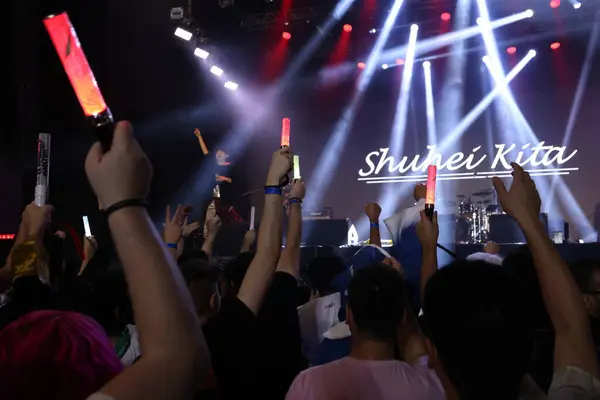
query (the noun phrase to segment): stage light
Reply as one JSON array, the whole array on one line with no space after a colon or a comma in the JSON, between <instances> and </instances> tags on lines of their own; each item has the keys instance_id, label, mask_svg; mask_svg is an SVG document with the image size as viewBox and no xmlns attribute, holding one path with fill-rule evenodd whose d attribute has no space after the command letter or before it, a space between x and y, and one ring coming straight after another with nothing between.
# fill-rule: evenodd
<instances>
[{"instance_id":1,"label":"stage light","mask_svg":"<svg viewBox=\"0 0 600 400\"><path fill-rule=\"evenodd\" d=\"M509 47L508 47L506 51L509 55L513 55L517 52L517 48L513 46Z\"/></svg>"},{"instance_id":2,"label":"stage light","mask_svg":"<svg viewBox=\"0 0 600 400\"><path fill-rule=\"evenodd\" d=\"M480 17L479 16L476 20L476 24L479 25L481 25L483 21L484 20Z\"/></svg>"},{"instance_id":3,"label":"stage light","mask_svg":"<svg viewBox=\"0 0 600 400\"><path fill-rule=\"evenodd\" d=\"M573 8L576 9L580 9L582 5L580 2L574 2L573 4Z\"/></svg>"},{"instance_id":4,"label":"stage light","mask_svg":"<svg viewBox=\"0 0 600 400\"><path fill-rule=\"evenodd\" d=\"M489 64L490 59L489 55L486 55L482 57L482 61L487 64L488 62Z\"/></svg>"},{"instance_id":5,"label":"stage light","mask_svg":"<svg viewBox=\"0 0 600 400\"><path fill-rule=\"evenodd\" d=\"M419 28L417 24L412 24L411 27L411 31L418 31Z\"/></svg>"},{"instance_id":6,"label":"stage light","mask_svg":"<svg viewBox=\"0 0 600 400\"><path fill-rule=\"evenodd\" d=\"M529 18L533 17L534 15L534 11L532 9L528 9L527 11L526 9L526 13L525 16Z\"/></svg>"},{"instance_id":7,"label":"stage light","mask_svg":"<svg viewBox=\"0 0 600 400\"><path fill-rule=\"evenodd\" d=\"M560 5L560 0L551 0L549 4L551 8L555 9L559 7Z\"/></svg>"},{"instance_id":8,"label":"stage light","mask_svg":"<svg viewBox=\"0 0 600 400\"><path fill-rule=\"evenodd\" d=\"M399 65L404 65L405 61L403 58L399 58L397 59L396 60L396 64Z\"/></svg>"},{"instance_id":9,"label":"stage light","mask_svg":"<svg viewBox=\"0 0 600 400\"><path fill-rule=\"evenodd\" d=\"M447 12L445 12L441 14L441 19L444 21L450 21L451 17L451 14Z\"/></svg>"},{"instance_id":10,"label":"stage light","mask_svg":"<svg viewBox=\"0 0 600 400\"><path fill-rule=\"evenodd\" d=\"M345 24L343 27L344 32L350 33L352 30L353 29L351 25L349 24Z\"/></svg>"},{"instance_id":11,"label":"stage light","mask_svg":"<svg viewBox=\"0 0 600 400\"><path fill-rule=\"evenodd\" d=\"M382 66L382 70L383 68L384 70L388 69L389 65L387 64L382 64L381 68Z\"/></svg>"},{"instance_id":12,"label":"stage light","mask_svg":"<svg viewBox=\"0 0 600 400\"><path fill-rule=\"evenodd\" d=\"M290 40L291 38L291 33L287 32L283 32L282 34L282 38L285 40Z\"/></svg>"},{"instance_id":13,"label":"stage light","mask_svg":"<svg viewBox=\"0 0 600 400\"><path fill-rule=\"evenodd\" d=\"M372 28L369 32L370 34L374 34L377 33L377 30L373 28L373 30Z\"/></svg>"},{"instance_id":14,"label":"stage light","mask_svg":"<svg viewBox=\"0 0 600 400\"><path fill-rule=\"evenodd\" d=\"M424 63L423 61L423 68L428 69L431 67L431 63L429 61L425 61Z\"/></svg>"},{"instance_id":15,"label":"stage light","mask_svg":"<svg viewBox=\"0 0 600 400\"><path fill-rule=\"evenodd\" d=\"M550 47L552 50L556 50L560 48L561 46L560 42L555 42L551 44Z\"/></svg>"},{"instance_id":16,"label":"stage light","mask_svg":"<svg viewBox=\"0 0 600 400\"><path fill-rule=\"evenodd\" d=\"M191 40L192 36L193 36L192 33L181 28L177 28L174 33L174 35L182 39L187 41Z\"/></svg>"},{"instance_id":17,"label":"stage light","mask_svg":"<svg viewBox=\"0 0 600 400\"><path fill-rule=\"evenodd\" d=\"M239 85L231 81L227 81L226 83L225 81L224 87L228 89L233 91L237 90L238 86Z\"/></svg>"},{"instance_id":18,"label":"stage light","mask_svg":"<svg viewBox=\"0 0 600 400\"><path fill-rule=\"evenodd\" d=\"M367 65L363 62L359 62L358 61L357 66L360 69L364 69L366 66Z\"/></svg>"},{"instance_id":19,"label":"stage light","mask_svg":"<svg viewBox=\"0 0 600 400\"><path fill-rule=\"evenodd\" d=\"M532 56L530 57L535 57L537 54L538 53L534 50L530 50L528 53L528 55Z\"/></svg>"},{"instance_id":20,"label":"stage light","mask_svg":"<svg viewBox=\"0 0 600 400\"><path fill-rule=\"evenodd\" d=\"M217 76L221 76L222 75L224 71L220 68L216 66L212 66L210 70L211 73Z\"/></svg>"},{"instance_id":21,"label":"stage light","mask_svg":"<svg viewBox=\"0 0 600 400\"><path fill-rule=\"evenodd\" d=\"M194 51L194 55L202 59L207 59L209 55L210 54L206 51L199 48L196 48Z\"/></svg>"},{"instance_id":22,"label":"stage light","mask_svg":"<svg viewBox=\"0 0 600 400\"><path fill-rule=\"evenodd\" d=\"M15 234L0 234L0 240L11 240L15 238Z\"/></svg>"}]
</instances>

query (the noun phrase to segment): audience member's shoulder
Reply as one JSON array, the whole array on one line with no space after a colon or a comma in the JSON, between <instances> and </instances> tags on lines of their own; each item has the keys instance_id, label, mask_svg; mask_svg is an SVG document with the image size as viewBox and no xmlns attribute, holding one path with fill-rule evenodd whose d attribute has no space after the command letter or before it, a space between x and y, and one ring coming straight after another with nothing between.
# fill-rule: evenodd
<instances>
[{"instance_id":1,"label":"audience member's shoulder","mask_svg":"<svg viewBox=\"0 0 600 400\"><path fill-rule=\"evenodd\" d=\"M591 374L575 367L564 367L555 372L553 378L548 394L548 400L596 400L600 399L600 381Z\"/></svg>"},{"instance_id":2,"label":"audience member's shoulder","mask_svg":"<svg viewBox=\"0 0 600 400\"><path fill-rule=\"evenodd\" d=\"M96 393L94 394L87 398L87 400L114 400L112 397L105 395L101 393Z\"/></svg>"}]
</instances>

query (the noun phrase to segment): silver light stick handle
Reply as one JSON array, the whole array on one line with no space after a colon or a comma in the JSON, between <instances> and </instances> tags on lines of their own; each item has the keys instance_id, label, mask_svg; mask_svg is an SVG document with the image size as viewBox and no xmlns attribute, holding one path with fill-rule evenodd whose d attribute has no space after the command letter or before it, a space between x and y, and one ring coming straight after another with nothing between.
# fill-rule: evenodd
<instances>
[{"instance_id":1,"label":"silver light stick handle","mask_svg":"<svg viewBox=\"0 0 600 400\"><path fill-rule=\"evenodd\" d=\"M37 164L36 169L37 175L35 191L35 204L40 207L46 204L46 198L48 194L49 182L50 159L51 141L51 135L46 133L41 133L38 135Z\"/></svg>"}]
</instances>

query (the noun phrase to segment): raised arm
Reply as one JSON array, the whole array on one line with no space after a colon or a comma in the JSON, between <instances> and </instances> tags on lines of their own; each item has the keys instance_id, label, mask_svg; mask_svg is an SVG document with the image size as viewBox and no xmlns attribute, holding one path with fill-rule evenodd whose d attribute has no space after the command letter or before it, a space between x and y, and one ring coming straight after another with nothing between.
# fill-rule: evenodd
<instances>
[{"instance_id":1,"label":"raised arm","mask_svg":"<svg viewBox=\"0 0 600 400\"><path fill-rule=\"evenodd\" d=\"M437 269L437 250L436 245L439 233L437 221L437 212L431 221L427 218L424 212L421 212L421 220L417 226L417 233L423 249L423 258L421 272L420 293L422 299L426 281L433 275ZM428 354L424 336L421 330L417 320L409 306L407 309L407 316L406 321L402 328L399 336L398 345L404 360L411 365L418 362L420 358Z\"/></svg>"},{"instance_id":2,"label":"raised arm","mask_svg":"<svg viewBox=\"0 0 600 400\"><path fill-rule=\"evenodd\" d=\"M204 141L200 131L197 127L194 131L194 133L198 140L202 151L203 155L207 155L209 152L209 151Z\"/></svg>"},{"instance_id":3,"label":"raised arm","mask_svg":"<svg viewBox=\"0 0 600 400\"><path fill-rule=\"evenodd\" d=\"M302 234L302 208L301 203L305 195L305 186L302 181L298 180L293 183L290 194L290 212L285 249L282 252L277 269L278 271L282 271L288 273L296 278L299 276L300 260L300 249Z\"/></svg>"},{"instance_id":4,"label":"raised arm","mask_svg":"<svg viewBox=\"0 0 600 400\"><path fill-rule=\"evenodd\" d=\"M153 168L133 136L129 123L119 123L115 130L111 150L104 154L98 142L93 145L86 159L86 171L91 185L105 207L109 225L127 280L131 297L143 355L139 361L105 385L100 391L116 400L191 398L197 381L202 379L210 364L208 353L189 293L174 260L168 252L145 209L139 206L147 196Z\"/></svg>"},{"instance_id":5,"label":"raised arm","mask_svg":"<svg viewBox=\"0 0 600 400\"><path fill-rule=\"evenodd\" d=\"M250 265L239 290L238 297L254 314L258 314L277 264L281 250L282 224L282 199L281 190L276 190L283 178L292 169L292 154L289 148L285 148L276 151L273 155L271 164L267 178L264 208L259 231L256 255Z\"/></svg>"},{"instance_id":6,"label":"raised arm","mask_svg":"<svg viewBox=\"0 0 600 400\"><path fill-rule=\"evenodd\" d=\"M207 235L203 243L201 250L206 253L208 257L211 257L212 255L216 239L221 228L221 220L218 215L215 215L206 222L208 230Z\"/></svg>"},{"instance_id":7,"label":"raised arm","mask_svg":"<svg viewBox=\"0 0 600 400\"><path fill-rule=\"evenodd\" d=\"M256 231L254 230L250 230L246 232L240 249L240 253L250 252L253 245L256 239Z\"/></svg>"},{"instance_id":8,"label":"raised arm","mask_svg":"<svg viewBox=\"0 0 600 400\"><path fill-rule=\"evenodd\" d=\"M566 366L575 366L600 378L600 374L588 319L580 293L566 264L550 240L539 218L541 202L537 189L529 174L513 162L513 183L508 191L499 178L494 178L493 182L503 209L517 221L524 233L533 258L545 304L555 331L554 370Z\"/></svg>"},{"instance_id":9,"label":"raised arm","mask_svg":"<svg viewBox=\"0 0 600 400\"><path fill-rule=\"evenodd\" d=\"M434 275L438 268L437 251L437 242L439 234L439 229L437 217L437 212L435 212L431 222L423 210L420 213L420 220L417 226L417 234L422 247L422 260L420 280L420 294L421 304L422 304L424 295L425 287L430 277Z\"/></svg>"},{"instance_id":10,"label":"raised arm","mask_svg":"<svg viewBox=\"0 0 600 400\"><path fill-rule=\"evenodd\" d=\"M373 202L370 202L365 205L364 209L365 213L369 219L370 229L369 244L375 245L381 247L381 239L379 227L379 219L381 212L381 208L378 204Z\"/></svg>"}]
</instances>

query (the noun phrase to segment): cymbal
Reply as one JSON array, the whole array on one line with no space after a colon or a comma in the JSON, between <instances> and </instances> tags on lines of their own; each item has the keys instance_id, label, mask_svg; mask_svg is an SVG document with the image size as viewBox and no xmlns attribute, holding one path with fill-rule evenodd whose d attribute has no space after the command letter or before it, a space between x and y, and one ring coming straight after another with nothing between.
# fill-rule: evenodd
<instances>
[{"instance_id":1,"label":"cymbal","mask_svg":"<svg viewBox=\"0 0 600 400\"><path fill-rule=\"evenodd\" d=\"M490 195L494 193L494 190L492 189L489 189L474 193L473 192L472 196L483 197L481 196L486 196Z\"/></svg>"}]
</instances>

